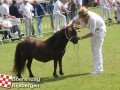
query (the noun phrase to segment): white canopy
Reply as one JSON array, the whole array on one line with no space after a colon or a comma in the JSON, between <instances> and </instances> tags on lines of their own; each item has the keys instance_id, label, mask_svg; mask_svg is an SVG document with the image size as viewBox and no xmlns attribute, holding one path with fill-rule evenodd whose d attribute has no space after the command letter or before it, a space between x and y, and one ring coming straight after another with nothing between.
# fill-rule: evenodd
<instances>
[{"instance_id":1,"label":"white canopy","mask_svg":"<svg viewBox=\"0 0 120 90\"><path fill-rule=\"evenodd\" d=\"M49 1L51 0L38 0L39 3L44 3ZM22 3L24 1L22 0L16 0L18 4L19 3ZM32 3L34 1L32 0L28 0L28 2ZM12 0L8 0L10 4L11 2L12 4ZM5 0L0 0L3 2Z\"/></svg>"}]
</instances>

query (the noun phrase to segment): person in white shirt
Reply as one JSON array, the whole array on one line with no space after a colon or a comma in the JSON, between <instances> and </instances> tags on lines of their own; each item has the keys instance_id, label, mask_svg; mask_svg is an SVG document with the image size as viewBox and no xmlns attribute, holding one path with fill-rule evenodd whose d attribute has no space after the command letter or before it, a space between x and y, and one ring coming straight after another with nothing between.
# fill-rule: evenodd
<instances>
[{"instance_id":1,"label":"person in white shirt","mask_svg":"<svg viewBox=\"0 0 120 90\"><path fill-rule=\"evenodd\" d=\"M94 68L92 72L89 73L91 74L95 74L103 72L103 64L102 51L102 47L104 39L104 37L106 34L106 28L105 23L101 17L97 14L91 11L89 11L84 7L82 7L79 11L77 16L72 19L66 27L70 26L75 23L81 21L82 25L88 28L89 29L89 33L86 34L78 38L78 40L87 39L85 38L90 38L91 47L92 49L92 53L94 61Z\"/></svg>"},{"instance_id":2,"label":"person in white shirt","mask_svg":"<svg viewBox=\"0 0 120 90\"><path fill-rule=\"evenodd\" d=\"M26 33L27 38L28 37L32 36L33 27L32 26L32 11L31 6L28 2L28 0L23 0L23 2L20 6L20 12L25 19Z\"/></svg>"},{"instance_id":3,"label":"person in white shirt","mask_svg":"<svg viewBox=\"0 0 120 90\"><path fill-rule=\"evenodd\" d=\"M102 17L104 20L105 13L107 10L108 14L108 20L112 20L111 17L110 8L108 8L107 4L107 0L100 0L100 5L102 9Z\"/></svg>"},{"instance_id":4,"label":"person in white shirt","mask_svg":"<svg viewBox=\"0 0 120 90\"><path fill-rule=\"evenodd\" d=\"M117 20L117 10L115 6L115 0L107 0L107 6L111 9L109 10L113 10L115 15L115 19Z\"/></svg>"},{"instance_id":5,"label":"person in white shirt","mask_svg":"<svg viewBox=\"0 0 120 90\"><path fill-rule=\"evenodd\" d=\"M117 9L117 23L120 24L120 0L115 0L115 5Z\"/></svg>"},{"instance_id":6,"label":"person in white shirt","mask_svg":"<svg viewBox=\"0 0 120 90\"><path fill-rule=\"evenodd\" d=\"M6 13L4 13L4 17L2 23L2 28L5 28L3 29L10 31L8 32L15 33L17 30L18 32L19 39L18 37L19 40L23 40L22 37L24 34L22 33L20 28L17 24L13 25L12 25L11 21L16 19L16 17L15 16L11 16Z\"/></svg>"},{"instance_id":7,"label":"person in white shirt","mask_svg":"<svg viewBox=\"0 0 120 90\"><path fill-rule=\"evenodd\" d=\"M79 10L82 6L82 0L74 0L74 1L77 5L77 9Z\"/></svg>"},{"instance_id":8,"label":"person in white shirt","mask_svg":"<svg viewBox=\"0 0 120 90\"><path fill-rule=\"evenodd\" d=\"M0 12L3 18L5 17L3 16L5 12L6 13L9 15L9 9L8 4L8 0L4 0L2 5L0 7Z\"/></svg>"},{"instance_id":9,"label":"person in white shirt","mask_svg":"<svg viewBox=\"0 0 120 90\"><path fill-rule=\"evenodd\" d=\"M59 31L60 30L59 25L60 18L62 18L62 25L63 27L66 26L66 17L61 13L63 13L61 9L63 8L68 14L68 10L65 8L64 7L62 3L62 0L57 0L54 5L54 8L53 13L55 17L55 23L56 21L55 27L56 25L56 31Z\"/></svg>"}]
</instances>

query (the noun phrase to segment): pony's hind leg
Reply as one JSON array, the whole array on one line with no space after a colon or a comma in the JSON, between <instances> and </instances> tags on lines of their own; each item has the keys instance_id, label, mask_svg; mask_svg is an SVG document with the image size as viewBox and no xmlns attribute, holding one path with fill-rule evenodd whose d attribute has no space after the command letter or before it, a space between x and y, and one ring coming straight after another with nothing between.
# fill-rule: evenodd
<instances>
[{"instance_id":1,"label":"pony's hind leg","mask_svg":"<svg viewBox=\"0 0 120 90\"><path fill-rule=\"evenodd\" d=\"M31 69L32 59L34 58L29 58L28 61L27 66L29 73L29 77L34 77L33 73L32 73Z\"/></svg>"},{"instance_id":2,"label":"pony's hind leg","mask_svg":"<svg viewBox=\"0 0 120 90\"><path fill-rule=\"evenodd\" d=\"M25 71L24 70L24 66L25 66L26 59L22 59L22 61L19 65L19 67L18 74L15 76L18 76L18 78L23 78L21 76L21 72Z\"/></svg>"}]
</instances>

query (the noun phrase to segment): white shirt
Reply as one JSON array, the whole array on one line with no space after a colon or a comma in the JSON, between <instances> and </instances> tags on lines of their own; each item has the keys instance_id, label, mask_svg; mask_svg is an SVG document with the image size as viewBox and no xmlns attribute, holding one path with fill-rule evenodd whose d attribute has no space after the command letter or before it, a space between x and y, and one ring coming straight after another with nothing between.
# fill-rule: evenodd
<instances>
[{"instance_id":1,"label":"white shirt","mask_svg":"<svg viewBox=\"0 0 120 90\"><path fill-rule=\"evenodd\" d=\"M78 3L81 7L82 5L82 0L78 0ZM74 0L75 4L77 0Z\"/></svg>"},{"instance_id":2,"label":"white shirt","mask_svg":"<svg viewBox=\"0 0 120 90\"><path fill-rule=\"evenodd\" d=\"M59 0L57 0L54 6L53 13L54 14L60 13L60 10L58 9L60 8L61 9L63 5ZM59 8L58 7L59 6Z\"/></svg>"},{"instance_id":3,"label":"white shirt","mask_svg":"<svg viewBox=\"0 0 120 90\"><path fill-rule=\"evenodd\" d=\"M32 15L31 10L32 12L31 7L32 6L28 3L25 5L23 2L20 6L20 11L22 11L24 15L28 16L26 17L31 17Z\"/></svg>"},{"instance_id":4,"label":"white shirt","mask_svg":"<svg viewBox=\"0 0 120 90\"><path fill-rule=\"evenodd\" d=\"M9 9L8 5L4 4L3 3L0 7L0 12L3 18L4 16L3 17L4 13L7 13L9 16Z\"/></svg>"},{"instance_id":5,"label":"white shirt","mask_svg":"<svg viewBox=\"0 0 120 90\"><path fill-rule=\"evenodd\" d=\"M89 11L88 10L89 20L88 18L88 23L86 24L82 22L84 25L85 26L88 28L89 28L89 32L94 34L94 33L96 29L103 30L104 32L104 29L106 33L106 28L105 23L101 17L97 14L93 12ZM81 21L81 20L78 15L72 19L76 22Z\"/></svg>"},{"instance_id":6,"label":"white shirt","mask_svg":"<svg viewBox=\"0 0 120 90\"><path fill-rule=\"evenodd\" d=\"M3 19L2 24L3 25L8 27L12 27L12 23L11 23L10 19Z\"/></svg>"},{"instance_id":7,"label":"white shirt","mask_svg":"<svg viewBox=\"0 0 120 90\"><path fill-rule=\"evenodd\" d=\"M100 0L100 5L105 6L106 6L104 2L104 0ZM106 1L107 3L107 0Z\"/></svg>"},{"instance_id":8,"label":"white shirt","mask_svg":"<svg viewBox=\"0 0 120 90\"><path fill-rule=\"evenodd\" d=\"M107 1L107 5L110 7L111 7L110 3L109 4L108 0ZM115 3L115 0L110 0L110 2L114 3Z\"/></svg>"}]
</instances>

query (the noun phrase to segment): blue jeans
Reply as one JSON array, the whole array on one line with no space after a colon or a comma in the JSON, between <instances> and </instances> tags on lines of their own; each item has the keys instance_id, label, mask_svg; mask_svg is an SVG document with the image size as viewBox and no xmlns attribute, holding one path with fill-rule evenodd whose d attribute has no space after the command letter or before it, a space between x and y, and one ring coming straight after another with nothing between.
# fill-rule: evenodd
<instances>
[{"instance_id":1,"label":"blue jeans","mask_svg":"<svg viewBox=\"0 0 120 90\"><path fill-rule=\"evenodd\" d=\"M36 19L38 32L39 32L39 35L42 35L42 29L41 24L43 20L43 17L37 17Z\"/></svg>"}]
</instances>

